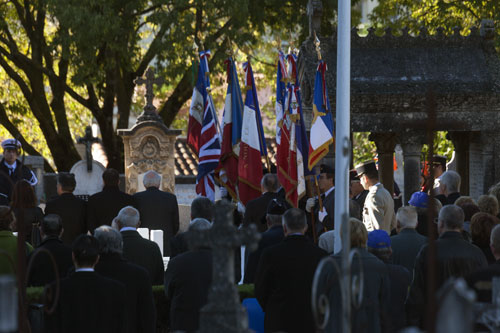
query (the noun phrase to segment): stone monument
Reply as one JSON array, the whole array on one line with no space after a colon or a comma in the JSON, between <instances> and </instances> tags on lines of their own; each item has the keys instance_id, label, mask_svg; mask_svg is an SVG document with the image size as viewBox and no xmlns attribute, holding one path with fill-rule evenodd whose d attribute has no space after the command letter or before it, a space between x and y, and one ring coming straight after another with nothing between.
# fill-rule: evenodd
<instances>
[{"instance_id":1,"label":"stone monument","mask_svg":"<svg viewBox=\"0 0 500 333\"><path fill-rule=\"evenodd\" d=\"M78 162L73 165L70 171L71 173L75 174L75 177L77 185L73 193L80 196L89 196L102 190L104 183L103 185L102 175L105 169L105 167L100 163L93 160L92 151L92 144L99 142L99 138L93 137L91 127L87 125L85 132L85 136L78 138L77 143L85 145L85 159Z\"/></svg>"},{"instance_id":2,"label":"stone monument","mask_svg":"<svg viewBox=\"0 0 500 333\"><path fill-rule=\"evenodd\" d=\"M156 107L153 104L154 95L153 92L153 84L160 84L164 81L156 77L155 79L153 70L149 68L146 73L146 79L140 78L136 79L135 84L146 84L146 104L141 115L138 118L135 125L130 129L122 129L118 130L118 134L123 138L125 158L125 166L126 192L132 194L143 189L142 184L143 174L150 170L154 170L160 174L162 178L160 189L173 193L175 188L174 159L174 146L176 138L181 132L180 130L170 129L164 124L162 119L157 113Z\"/></svg>"},{"instance_id":3,"label":"stone monument","mask_svg":"<svg viewBox=\"0 0 500 333\"><path fill-rule=\"evenodd\" d=\"M234 208L227 200L221 200L215 204L215 220L211 229L189 233L189 245L199 245L212 248L213 264L212 273L212 282L208 296L208 302L200 311L200 333L206 333L249 333L247 313L240 302L234 279L234 249L244 245L252 251L256 249L260 235L254 226L237 230L233 223L233 212Z\"/></svg>"}]
</instances>

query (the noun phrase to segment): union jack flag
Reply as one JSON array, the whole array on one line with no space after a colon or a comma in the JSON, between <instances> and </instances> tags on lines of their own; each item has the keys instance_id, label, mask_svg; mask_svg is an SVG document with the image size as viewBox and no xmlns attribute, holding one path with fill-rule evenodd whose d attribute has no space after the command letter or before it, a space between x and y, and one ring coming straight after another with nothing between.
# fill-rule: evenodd
<instances>
[{"instance_id":1,"label":"union jack flag","mask_svg":"<svg viewBox=\"0 0 500 333\"><path fill-rule=\"evenodd\" d=\"M201 91L204 107L201 135L199 141L200 145L199 156L198 171L196 187L196 194L206 197L213 201L215 200L215 193L214 170L218 167L221 151L220 137L218 131L218 122L213 102L208 90L210 86L208 75L208 61L209 51L204 52L200 52L200 64L199 71L201 71L204 79Z\"/></svg>"}]
</instances>

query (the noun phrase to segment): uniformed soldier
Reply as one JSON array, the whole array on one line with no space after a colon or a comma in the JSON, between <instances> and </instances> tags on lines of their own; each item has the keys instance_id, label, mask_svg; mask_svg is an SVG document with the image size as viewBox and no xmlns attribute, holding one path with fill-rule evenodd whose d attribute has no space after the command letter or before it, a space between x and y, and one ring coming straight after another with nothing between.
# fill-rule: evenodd
<instances>
[{"instance_id":1,"label":"uniformed soldier","mask_svg":"<svg viewBox=\"0 0 500 333\"><path fill-rule=\"evenodd\" d=\"M30 185L34 186L39 182L33 171L23 164L18 158L20 154L21 144L17 139L7 139L2 142L3 153L3 157L0 163L0 171L2 174L0 181L0 201L6 200L10 202L13 186L17 182L22 179L26 180Z\"/></svg>"}]
</instances>

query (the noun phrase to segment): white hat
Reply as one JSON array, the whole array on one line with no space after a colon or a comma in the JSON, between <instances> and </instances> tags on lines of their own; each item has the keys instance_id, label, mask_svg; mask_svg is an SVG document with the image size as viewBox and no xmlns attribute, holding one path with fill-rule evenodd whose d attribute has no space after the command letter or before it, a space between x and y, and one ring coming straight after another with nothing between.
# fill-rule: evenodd
<instances>
[{"instance_id":1,"label":"white hat","mask_svg":"<svg viewBox=\"0 0 500 333\"><path fill-rule=\"evenodd\" d=\"M21 148L21 144L18 140L11 138L3 141L2 140L2 144L1 144L3 149L19 149Z\"/></svg>"}]
</instances>

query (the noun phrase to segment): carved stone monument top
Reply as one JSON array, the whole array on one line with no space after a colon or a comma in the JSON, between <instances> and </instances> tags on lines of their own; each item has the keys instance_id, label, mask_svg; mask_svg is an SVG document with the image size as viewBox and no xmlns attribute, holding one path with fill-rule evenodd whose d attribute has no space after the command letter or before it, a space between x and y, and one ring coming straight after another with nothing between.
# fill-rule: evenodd
<instances>
[{"instance_id":1,"label":"carved stone monument top","mask_svg":"<svg viewBox=\"0 0 500 333\"><path fill-rule=\"evenodd\" d=\"M248 318L240 302L234 279L234 250L245 244L251 250L256 248L260 235L254 226L237 230L233 223L233 212L234 208L227 200L221 200L215 204L215 221L211 229L200 231L195 231L189 234L189 246L203 246L212 248L213 264L212 273L212 282L208 297L208 303L200 310L200 332L239 332L248 332Z\"/></svg>"}]
</instances>

